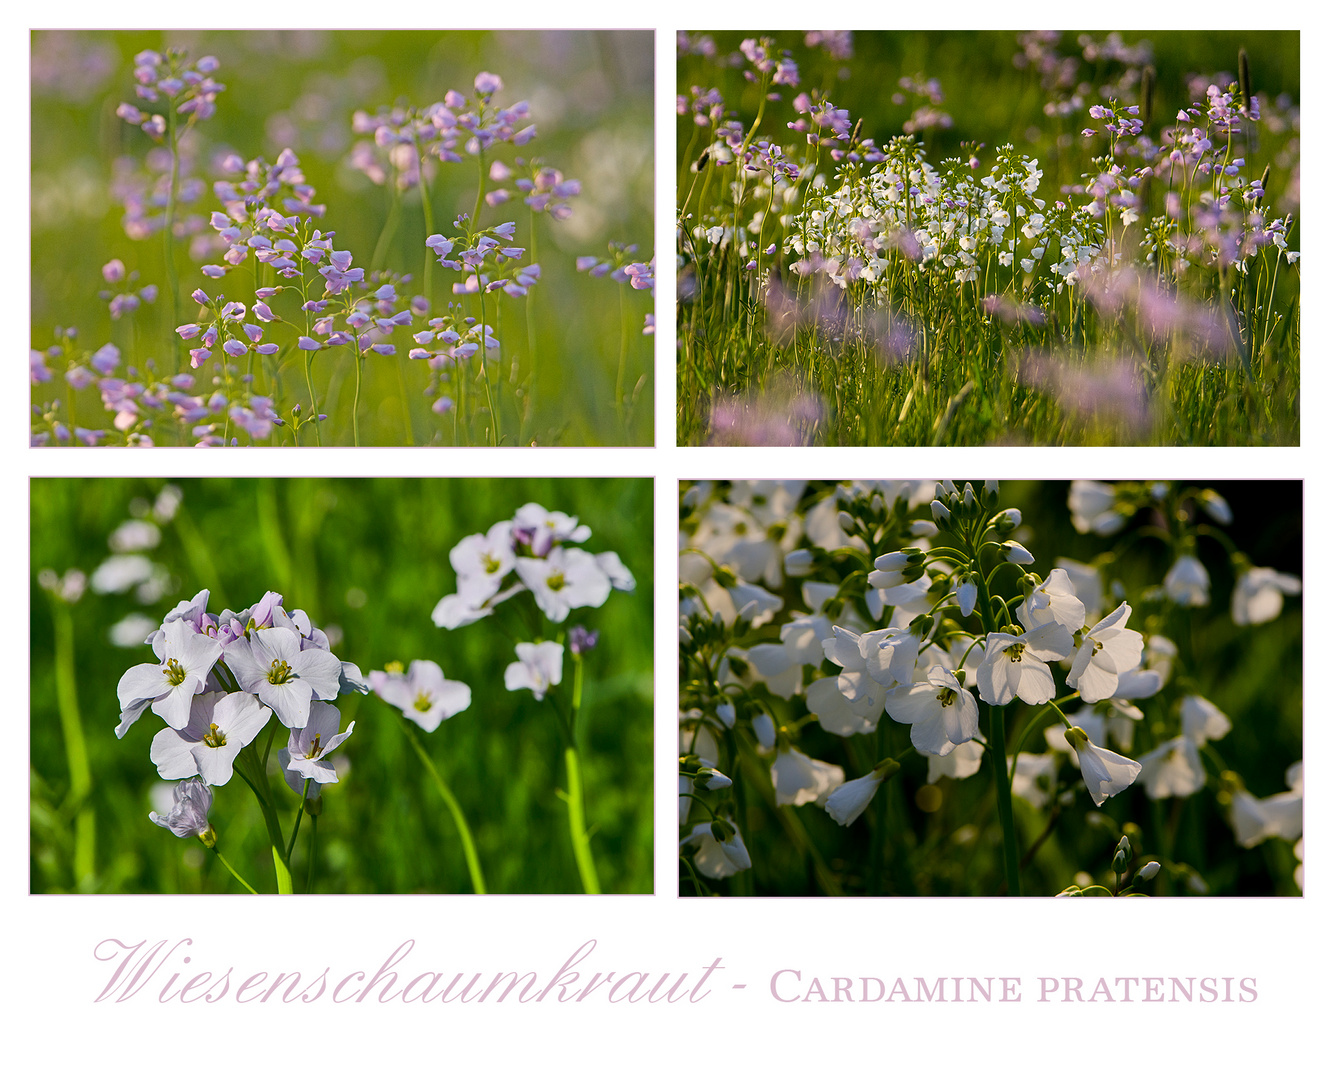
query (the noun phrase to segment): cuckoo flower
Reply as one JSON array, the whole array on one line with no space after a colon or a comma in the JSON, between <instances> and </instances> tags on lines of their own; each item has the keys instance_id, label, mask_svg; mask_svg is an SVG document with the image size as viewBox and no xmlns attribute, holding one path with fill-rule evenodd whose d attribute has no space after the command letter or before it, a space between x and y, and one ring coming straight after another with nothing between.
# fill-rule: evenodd
<instances>
[{"instance_id":1,"label":"cuckoo flower","mask_svg":"<svg viewBox=\"0 0 1329 1080\"><path fill-rule=\"evenodd\" d=\"M210 847L215 843L215 835L208 821L213 798L211 789L206 782L196 779L186 779L177 784L173 792L174 801L171 810L164 816L153 811L149 813L149 819L155 824L168 829L179 838L197 836Z\"/></svg>"},{"instance_id":2,"label":"cuckoo flower","mask_svg":"<svg viewBox=\"0 0 1329 1080\"><path fill-rule=\"evenodd\" d=\"M150 756L163 779L177 779L197 775L213 787L225 785L232 778L235 759L243 748L255 739L273 713L248 693L208 692L195 698L187 726L180 730L165 728L153 738Z\"/></svg>"},{"instance_id":3,"label":"cuckoo flower","mask_svg":"<svg viewBox=\"0 0 1329 1080\"><path fill-rule=\"evenodd\" d=\"M1135 669L1140 663L1143 652L1143 637L1139 632L1125 628L1125 624L1131 613L1130 606L1123 602L1118 608L1086 632L1072 662L1071 670L1066 679L1068 685L1077 689L1083 702L1091 703L1114 696L1117 692L1119 675Z\"/></svg>"},{"instance_id":4,"label":"cuckoo flower","mask_svg":"<svg viewBox=\"0 0 1329 1080\"><path fill-rule=\"evenodd\" d=\"M270 706L285 726L300 729L307 723L311 700L332 700L340 691L341 663L332 653L317 648L301 649L301 637L291 629L275 627L256 630L227 649L226 659L242 688Z\"/></svg>"},{"instance_id":5,"label":"cuckoo flower","mask_svg":"<svg viewBox=\"0 0 1329 1080\"><path fill-rule=\"evenodd\" d=\"M926 681L898 686L886 693L885 709L896 722L910 725L910 738L916 749L925 754L944 756L979 734L979 718L977 704L971 692L960 685L954 674L940 665L934 665L927 672Z\"/></svg>"},{"instance_id":6,"label":"cuckoo flower","mask_svg":"<svg viewBox=\"0 0 1329 1080\"><path fill-rule=\"evenodd\" d=\"M327 756L351 735L355 725L353 720L345 732L339 733L340 711L332 704L315 701L311 703L309 719L304 728L290 730L287 747L279 749L278 760L288 783L297 794L303 794L305 781L310 782L310 797L324 784L338 783L338 777Z\"/></svg>"},{"instance_id":7,"label":"cuckoo flower","mask_svg":"<svg viewBox=\"0 0 1329 1080\"><path fill-rule=\"evenodd\" d=\"M539 702L550 688L561 683L562 675L563 646L555 642L518 643L515 650L519 660L507 666L504 676L505 686L510 691L529 688Z\"/></svg>"},{"instance_id":8,"label":"cuckoo flower","mask_svg":"<svg viewBox=\"0 0 1329 1080\"><path fill-rule=\"evenodd\" d=\"M469 686L459 681L446 679L440 666L432 660L413 660L406 673L374 671L369 674L369 683L374 692L387 703L401 710L405 717L413 721L427 732L435 731L442 721L466 709L471 703L471 691Z\"/></svg>"},{"instance_id":9,"label":"cuckoo flower","mask_svg":"<svg viewBox=\"0 0 1329 1080\"><path fill-rule=\"evenodd\" d=\"M154 634L153 645L161 663L137 665L126 672L118 684L121 713L116 734L120 739L148 706L173 728L182 729L189 723L192 698L203 690L205 681L222 653L221 644L199 633L184 620L167 623L159 637Z\"/></svg>"}]
</instances>

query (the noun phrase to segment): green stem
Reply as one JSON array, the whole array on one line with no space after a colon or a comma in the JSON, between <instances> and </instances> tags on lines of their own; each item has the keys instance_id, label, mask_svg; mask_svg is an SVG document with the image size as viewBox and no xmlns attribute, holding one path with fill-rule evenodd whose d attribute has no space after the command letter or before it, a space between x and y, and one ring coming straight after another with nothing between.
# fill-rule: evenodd
<instances>
[{"instance_id":1,"label":"green stem","mask_svg":"<svg viewBox=\"0 0 1329 1080\"><path fill-rule=\"evenodd\" d=\"M478 895L486 893L485 883L472 836L460 806L452 792L423 746L410 722L401 715L400 720L408 740L433 779L441 797L452 816L459 833L464 855L474 892Z\"/></svg>"},{"instance_id":2,"label":"green stem","mask_svg":"<svg viewBox=\"0 0 1329 1080\"><path fill-rule=\"evenodd\" d=\"M353 403L353 434L354 446L359 447L360 443L358 420L358 411L361 388L363 358L357 341L355 348L355 387Z\"/></svg>"},{"instance_id":3,"label":"green stem","mask_svg":"<svg viewBox=\"0 0 1329 1080\"><path fill-rule=\"evenodd\" d=\"M214 847L212 849L217 858L221 863L242 886L251 894L257 895L256 890L240 875L223 855Z\"/></svg>"},{"instance_id":4,"label":"green stem","mask_svg":"<svg viewBox=\"0 0 1329 1080\"><path fill-rule=\"evenodd\" d=\"M993 772L996 783L996 797L998 816L1002 832L1003 859L1008 895L1014 897L1021 896L1018 842L1013 817L1010 776L1007 771L1005 741L1004 708L992 705L989 709L990 722L988 751L993 764ZM985 629L989 633L995 632L996 627L991 596L976 553L974 559L979 589L979 602Z\"/></svg>"},{"instance_id":5,"label":"green stem","mask_svg":"<svg viewBox=\"0 0 1329 1080\"><path fill-rule=\"evenodd\" d=\"M75 668L73 622L69 606L58 600L53 605L55 632L55 665L57 700L70 777L69 803L76 809L74 836L73 870L75 887L80 891L91 891L95 869L95 813L88 801L92 786L90 766L77 698L77 681Z\"/></svg>"},{"instance_id":6,"label":"green stem","mask_svg":"<svg viewBox=\"0 0 1329 1080\"><path fill-rule=\"evenodd\" d=\"M271 842L278 892L282 894L291 894L293 889L288 860L285 854L286 849L277 815L271 801L271 793L266 773L258 759L254 747L251 743L242 751L235 764L235 771L248 785L258 801Z\"/></svg>"},{"instance_id":7,"label":"green stem","mask_svg":"<svg viewBox=\"0 0 1329 1080\"><path fill-rule=\"evenodd\" d=\"M588 894L599 894L601 890L585 825L583 802L583 791L579 759L575 746L570 745L565 748L565 760L568 784L567 799L570 835L576 861L584 892Z\"/></svg>"},{"instance_id":8,"label":"green stem","mask_svg":"<svg viewBox=\"0 0 1329 1080\"><path fill-rule=\"evenodd\" d=\"M286 850L286 857L288 864L292 855L300 827L312 780L306 778L300 804L290 840Z\"/></svg>"},{"instance_id":9,"label":"green stem","mask_svg":"<svg viewBox=\"0 0 1329 1080\"><path fill-rule=\"evenodd\" d=\"M306 893L312 892L312 885L314 874L316 846L317 824L318 819L315 815L311 820L308 862L308 868L306 888Z\"/></svg>"}]
</instances>

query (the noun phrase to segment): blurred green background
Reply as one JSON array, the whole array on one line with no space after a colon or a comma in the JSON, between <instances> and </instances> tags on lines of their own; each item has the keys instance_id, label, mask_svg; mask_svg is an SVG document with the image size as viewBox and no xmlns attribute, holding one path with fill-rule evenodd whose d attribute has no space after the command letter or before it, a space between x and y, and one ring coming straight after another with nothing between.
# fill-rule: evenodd
<instances>
[{"instance_id":1,"label":"blurred green background","mask_svg":"<svg viewBox=\"0 0 1329 1080\"><path fill-rule=\"evenodd\" d=\"M1145 589L1160 584L1173 561L1169 548L1156 538L1136 533L1162 524L1151 512L1142 512L1119 534L1107 538L1075 532L1067 507L1069 481L1002 481L999 504L1020 509L1024 522L1014 534L1037 558L1031 569L1045 577L1061 557L1088 563L1107 551L1118 555L1103 571L1106 586L1119 580L1132 607L1131 628L1171 638L1180 647L1170 680L1156 696L1134 702L1144 713L1128 755L1135 759L1180 731L1176 711L1184 693L1205 696L1231 718L1231 732L1206 746L1205 766L1210 778L1205 789L1186 799L1149 800L1139 782L1095 808L1064 753L1059 772L1076 796L1060 814L1013 799L1021 851L1037 850L1021 873L1025 896L1052 895L1071 884L1080 870L1102 880L1123 830L1130 831L1138 865L1157 858L1198 869L1211 896L1298 895L1292 843L1272 838L1248 850L1236 844L1208 751L1240 775L1250 793L1261 799L1287 790L1285 770L1302 759L1303 721L1302 598L1289 596L1277 620L1257 626L1236 626L1229 613L1233 576L1226 551L1216 539L1200 537L1196 553L1211 575L1210 605L1160 614L1160 604L1141 602ZM909 753L898 776L881 788L865 815L887 839L880 865L871 855L864 823L844 829L814 805L798 808L795 829L763 799L748 798L744 839L753 857L753 870L706 886L729 894L816 895L826 892L805 847L810 843L847 894L861 894L871 875L880 875L883 895L991 895L1003 891L1000 841L990 765L970 779L926 785L927 761ZM1222 529L1255 565L1301 576L1303 555L1303 494L1301 481L1206 481L1193 485L1218 491L1230 504L1235 521ZM861 736L845 741L810 723L799 732L798 748L812 757L844 765L848 780L867 772L884 756L898 756L910 746L909 728L883 715L875 742ZM1007 750L1014 746L1038 709L1021 704L1007 710ZM1192 893L1185 874L1161 873L1145 891L1155 895ZM801 579L788 579L781 591L787 609L802 610ZM781 722L806 712L798 698L788 704L775 700ZM1048 753L1043 735L1031 733L1021 753ZM1015 595L1016 574L1001 574L995 586L1002 595ZM1050 712L1037 720L1040 731L1057 720ZM1178 492L1192 483L1178 479L1172 486Z\"/></svg>"},{"instance_id":2,"label":"blurred green background","mask_svg":"<svg viewBox=\"0 0 1329 1080\"><path fill-rule=\"evenodd\" d=\"M576 609L568 622L600 631L599 646L587 655L580 731L588 826L604 892L650 892L652 881L652 480L646 479L199 479L172 481L184 498L149 557L158 565L159 599L143 604L134 593L99 595L90 588L70 613L78 700L93 775L88 805L95 819L95 876L77 883L73 876L74 804L57 700L51 596L35 582L41 569L94 571L108 556L107 537L124 520L145 514L164 486L160 480L116 479L36 479L31 482L31 680L31 891L166 892L239 891L239 887L198 842L179 839L147 820L158 775L147 754L159 722L149 713L118 742L116 682L128 667L153 660L149 647L117 648L107 639L111 626L135 610L156 622L180 600L210 587L209 612L247 607L272 588L335 637L334 653L368 672L394 660L432 659L473 690L472 705L420 739L464 808L490 892L580 892L567 829L562 752L550 704L504 688L503 669L516 658L498 615L451 632L435 628L429 615L438 599L456 589L447 552L466 535L486 530L530 500L578 516L594 530L587 551L617 551L637 580L634 593L614 592L601 609ZM401 730L398 713L374 696L344 695L335 702L356 731L341 748L351 763L327 789L319 825L315 892L469 892L470 883L452 819ZM254 796L238 777L216 791L212 819L227 858L260 891L274 891L267 838ZM271 779L287 836L298 801L278 774ZM307 821L292 862L297 888L304 888Z\"/></svg>"},{"instance_id":3,"label":"blurred green background","mask_svg":"<svg viewBox=\"0 0 1329 1080\"><path fill-rule=\"evenodd\" d=\"M892 102L902 76L938 78L945 98L938 108L954 117L953 127L925 130L920 136L934 165L958 152L961 140L985 141L989 151L1004 142L1034 143L1085 127L1086 112L1059 124L1045 116L1042 108L1049 95L1040 86L1037 71L1016 69L1011 60L1022 51L1016 31L911 30L907 31L854 31L852 58L834 59L822 49L805 47L803 31L717 32L708 34L715 42L720 63L697 56L678 57L678 91L685 94L692 85L720 88L728 106L750 120L757 112L758 87L743 80L744 56L725 64L745 37L770 36L780 49L790 49L801 70L798 91L778 87L786 101L768 105L766 126L769 131L795 116L790 103L797 92L815 88L863 124L862 135L883 144L900 131L919 101ZM1283 92L1300 102L1300 39L1298 31L1120 31L1121 41L1129 47L1148 40L1158 75L1154 115L1164 125L1195 99L1187 95L1188 76L1226 74L1235 81L1239 48L1248 51L1253 88L1266 106ZM1089 90L1122 73L1121 63L1102 59L1081 65L1076 76ZM1067 30L1053 48L1063 56L1080 58L1079 31ZM691 119L680 120L680 153L690 137ZM1098 101L1096 92L1085 93L1085 107ZM1105 32L1093 30L1091 37L1102 42Z\"/></svg>"},{"instance_id":4,"label":"blurred green background","mask_svg":"<svg viewBox=\"0 0 1329 1080\"><path fill-rule=\"evenodd\" d=\"M212 53L221 61L216 115L200 125L202 151L196 171L209 185L202 200L182 210L207 215L215 207L210 184L221 175L212 163L228 151L272 161L283 148L292 147L327 213L321 224L367 268L390 207L390 193L345 164L354 141L351 114L393 104L430 105L452 88L470 94L476 73L487 70L504 78L496 105L528 100L539 137L522 148L504 146L497 158L537 157L583 183L570 219L558 223L538 214L536 244L542 279L523 302L502 298L505 360L526 362L526 304L533 304L540 362L530 437L573 445L652 443L653 340L640 334L650 295L573 270L577 255L606 256L609 241L638 244L638 260L650 259L654 242L653 34L647 31L168 31L37 31L32 34L31 346L46 349L55 326L77 326L82 344L94 349L109 340L127 349L127 319L113 325L99 294L102 266L114 257L164 294L135 315L140 349L162 360L172 325L160 235L131 242L121 226L122 209L108 191L117 158L143 159L153 142L114 115L119 102L133 102L132 57L142 49L188 48L191 59ZM376 357L367 363L361 425L367 440L382 445L406 444L397 362ZM431 186L436 229L447 230L458 212L474 210L476 179L473 158L440 168ZM418 192L407 192L387 265L421 280L426 232ZM343 348L314 364L320 403L350 378L351 358ZM530 212L518 199L481 214L483 227L515 219L519 245L530 247ZM615 382L625 337L628 354L626 391L646 377L626 429L614 405ZM192 317L191 289L235 292L202 277L179 245L183 312ZM94 388L79 397L80 424L109 427ZM410 390L416 436L429 424L428 401ZM456 276L436 267L435 314ZM330 406L338 441L350 442L349 420L337 414ZM301 362L289 362L297 386L305 385ZM349 410L351 387L339 395Z\"/></svg>"}]
</instances>

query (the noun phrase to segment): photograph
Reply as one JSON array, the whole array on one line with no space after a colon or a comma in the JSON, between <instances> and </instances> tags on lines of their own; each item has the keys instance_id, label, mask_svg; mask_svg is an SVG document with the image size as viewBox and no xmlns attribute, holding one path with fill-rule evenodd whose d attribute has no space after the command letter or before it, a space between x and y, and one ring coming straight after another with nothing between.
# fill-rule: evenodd
<instances>
[{"instance_id":1,"label":"photograph","mask_svg":"<svg viewBox=\"0 0 1329 1080\"><path fill-rule=\"evenodd\" d=\"M1299 896L1302 882L1302 486L1300 481L1076 481L701 481L680 483L679 732L680 892L685 896Z\"/></svg>"},{"instance_id":2,"label":"photograph","mask_svg":"<svg viewBox=\"0 0 1329 1080\"><path fill-rule=\"evenodd\" d=\"M31 34L31 445L36 446L617 446L654 444L654 34L644 30L306 30L38 30Z\"/></svg>"},{"instance_id":3,"label":"photograph","mask_svg":"<svg viewBox=\"0 0 1329 1080\"><path fill-rule=\"evenodd\" d=\"M652 481L648 479L42 479L32 480L30 892L35 893L649 893L653 891Z\"/></svg>"},{"instance_id":4,"label":"photograph","mask_svg":"<svg viewBox=\"0 0 1329 1080\"><path fill-rule=\"evenodd\" d=\"M1030 445L1297 446L1300 442L1300 36L1297 31L1103 32L937 30L679 33L677 53L677 432L679 445L975 446Z\"/></svg>"}]
</instances>

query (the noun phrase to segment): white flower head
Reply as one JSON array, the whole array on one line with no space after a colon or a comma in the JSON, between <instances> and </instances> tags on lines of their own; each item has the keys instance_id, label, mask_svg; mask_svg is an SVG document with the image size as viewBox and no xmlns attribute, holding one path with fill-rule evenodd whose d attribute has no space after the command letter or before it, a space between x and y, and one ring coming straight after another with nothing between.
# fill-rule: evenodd
<instances>
[{"instance_id":1,"label":"white flower head","mask_svg":"<svg viewBox=\"0 0 1329 1080\"><path fill-rule=\"evenodd\" d=\"M289 786L298 794L303 794L305 781L309 781L311 798L325 784L338 783L336 771L329 759L329 754L352 734L355 725L352 721L346 731L340 733L340 712L334 705L324 702L312 702L309 719L304 728L290 730L287 746L278 751L278 760Z\"/></svg>"},{"instance_id":2,"label":"white flower head","mask_svg":"<svg viewBox=\"0 0 1329 1080\"><path fill-rule=\"evenodd\" d=\"M1056 685L1047 661L1066 659L1073 647L1073 640L1069 631L1059 623L1053 622L1032 629L1018 637L994 631L987 636L984 661L976 673L980 697L990 705L1004 706L1017 697L1029 704L1045 704L1055 695Z\"/></svg>"},{"instance_id":3,"label":"white flower head","mask_svg":"<svg viewBox=\"0 0 1329 1080\"><path fill-rule=\"evenodd\" d=\"M814 759L798 750L790 748L778 753L771 767L771 779L775 792L777 805L792 805L797 806L812 802L822 805L832 791L844 783L844 772L840 766Z\"/></svg>"},{"instance_id":4,"label":"white flower head","mask_svg":"<svg viewBox=\"0 0 1329 1080\"><path fill-rule=\"evenodd\" d=\"M1278 617L1282 610L1284 595L1298 595L1301 591L1301 581L1296 577L1278 572L1270 568L1249 568L1239 576L1232 593L1231 608L1233 623L1241 626L1267 623Z\"/></svg>"},{"instance_id":5,"label":"white flower head","mask_svg":"<svg viewBox=\"0 0 1329 1080\"><path fill-rule=\"evenodd\" d=\"M476 607L499 591L502 579L517 565L513 549L512 523L506 521L495 524L484 534L474 534L463 538L450 552L449 560L458 577L458 595Z\"/></svg>"},{"instance_id":6,"label":"white flower head","mask_svg":"<svg viewBox=\"0 0 1329 1080\"><path fill-rule=\"evenodd\" d=\"M1088 790L1096 806L1101 806L1106 799L1124 790L1134 782L1141 770L1140 763L1092 744L1082 729L1073 726L1067 733L1067 738L1077 753L1080 768Z\"/></svg>"},{"instance_id":7,"label":"white flower head","mask_svg":"<svg viewBox=\"0 0 1329 1080\"><path fill-rule=\"evenodd\" d=\"M916 749L925 754L941 756L949 754L958 746L974 738L979 732L978 704L969 690L961 686L952 673L940 665L934 665L927 673L927 681L897 687L887 692L885 706L887 713L898 722L910 725L910 738Z\"/></svg>"},{"instance_id":8,"label":"white flower head","mask_svg":"<svg viewBox=\"0 0 1329 1080\"><path fill-rule=\"evenodd\" d=\"M574 608L602 606L613 590L610 577L591 554L579 548L555 548L544 558L516 558L517 574L533 595L539 607L552 622L563 622Z\"/></svg>"},{"instance_id":9,"label":"white flower head","mask_svg":"<svg viewBox=\"0 0 1329 1080\"><path fill-rule=\"evenodd\" d=\"M413 660L405 673L400 672L372 671L368 678L370 687L382 700L400 710L406 718L414 722L427 732L433 732L445 720L469 707L472 699L471 688L463 682L446 679L440 666L432 660Z\"/></svg>"},{"instance_id":10,"label":"white flower head","mask_svg":"<svg viewBox=\"0 0 1329 1080\"><path fill-rule=\"evenodd\" d=\"M180 779L196 775L212 786L222 786L232 778L235 759L243 748L255 739L273 713L249 693L208 692L194 697L188 724L180 730L168 727L158 732L151 744L150 757L163 779Z\"/></svg>"},{"instance_id":11,"label":"white flower head","mask_svg":"<svg viewBox=\"0 0 1329 1080\"><path fill-rule=\"evenodd\" d=\"M1219 740L1231 730L1231 723L1228 717L1211 702L1199 695L1187 695L1182 699L1181 714L1183 734L1193 741L1197 746L1202 746L1210 739Z\"/></svg>"},{"instance_id":12,"label":"white flower head","mask_svg":"<svg viewBox=\"0 0 1329 1080\"><path fill-rule=\"evenodd\" d=\"M1091 480L1079 479L1072 481L1067 504L1072 513L1072 525L1082 534L1092 532L1101 536L1110 535L1120 530L1125 524L1125 519L1114 509L1116 502L1116 494L1114 485Z\"/></svg>"},{"instance_id":13,"label":"white flower head","mask_svg":"<svg viewBox=\"0 0 1329 1080\"><path fill-rule=\"evenodd\" d=\"M1068 685L1078 690L1082 701L1093 703L1116 695L1120 674L1131 671L1139 665L1143 654L1143 636L1125 625L1131 613L1129 605L1124 602L1110 614L1085 633L1066 680Z\"/></svg>"},{"instance_id":14,"label":"white flower head","mask_svg":"<svg viewBox=\"0 0 1329 1080\"><path fill-rule=\"evenodd\" d=\"M135 665L120 678L117 690L121 707L120 723L115 729L117 737L122 737L148 706L174 729L183 729L189 722L192 699L204 689L207 677L222 654L222 646L215 640L199 633L187 622L179 620L169 623L152 638L160 663Z\"/></svg>"},{"instance_id":15,"label":"white flower head","mask_svg":"<svg viewBox=\"0 0 1329 1080\"><path fill-rule=\"evenodd\" d=\"M555 642L518 643L515 650L519 660L507 666L504 677L506 688L510 691L529 689L533 692L536 700L542 700L549 688L561 683L562 675L563 646Z\"/></svg>"},{"instance_id":16,"label":"white flower head","mask_svg":"<svg viewBox=\"0 0 1329 1080\"><path fill-rule=\"evenodd\" d=\"M1204 607L1209 603L1210 580L1207 570L1198 559L1190 555L1183 555L1178 558L1164 578L1163 586L1166 593L1173 601L1183 606Z\"/></svg>"},{"instance_id":17,"label":"white flower head","mask_svg":"<svg viewBox=\"0 0 1329 1080\"><path fill-rule=\"evenodd\" d=\"M690 834L680 841L680 849L694 843L697 849L693 857L694 865L704 875L712 878L721 879L751 868L751 859L740 834L732 821L724 820L728 838L723 841L716 840L710 823L702 823L695 826Z\"/></svg>"},{"instance_id":18,"label":"white flower head","mask_svg":"<svg viewBox=\"0 0 1329 1080\"><path fill-rule=\"evenodd\" d=\"M1140 759L1140 777L1149 798L1157 800L1170 797L1186 798L1204 789L1205 775L1196 744L1183 734L1160 745Z\"/></svg>"},{"instance_id":19,"label":"white flower head","mask_svg":"<svg viewBox=\"0 0 1329 1080\"><path fill-rule=\"evenodd\" d=\"M227 648L226 661L243 690L253 694L270 707L286 727L297 728L306 726L311 700L333 700L340 694L342 663L331 653L319 648L302 648L301 638L294 630L279 626L251 631L248 639L240 638Z\"/></svg>"},{"instance_id":20,"label":"white flower head","mask_svg":"<svg viewBox=\"0 0 1329 1080\"><path fill-rule=\"evenodd\" d=\"M1086 606L1078 597L1072 581L1066 570L1059 567L1050 572L1046 580L1032 590L1030 594L1016 609L1018 619L1021 625L1030 629L1052 622L1059 623L1075 634L1085 626Z\"/></svg>"}]
</instances>

